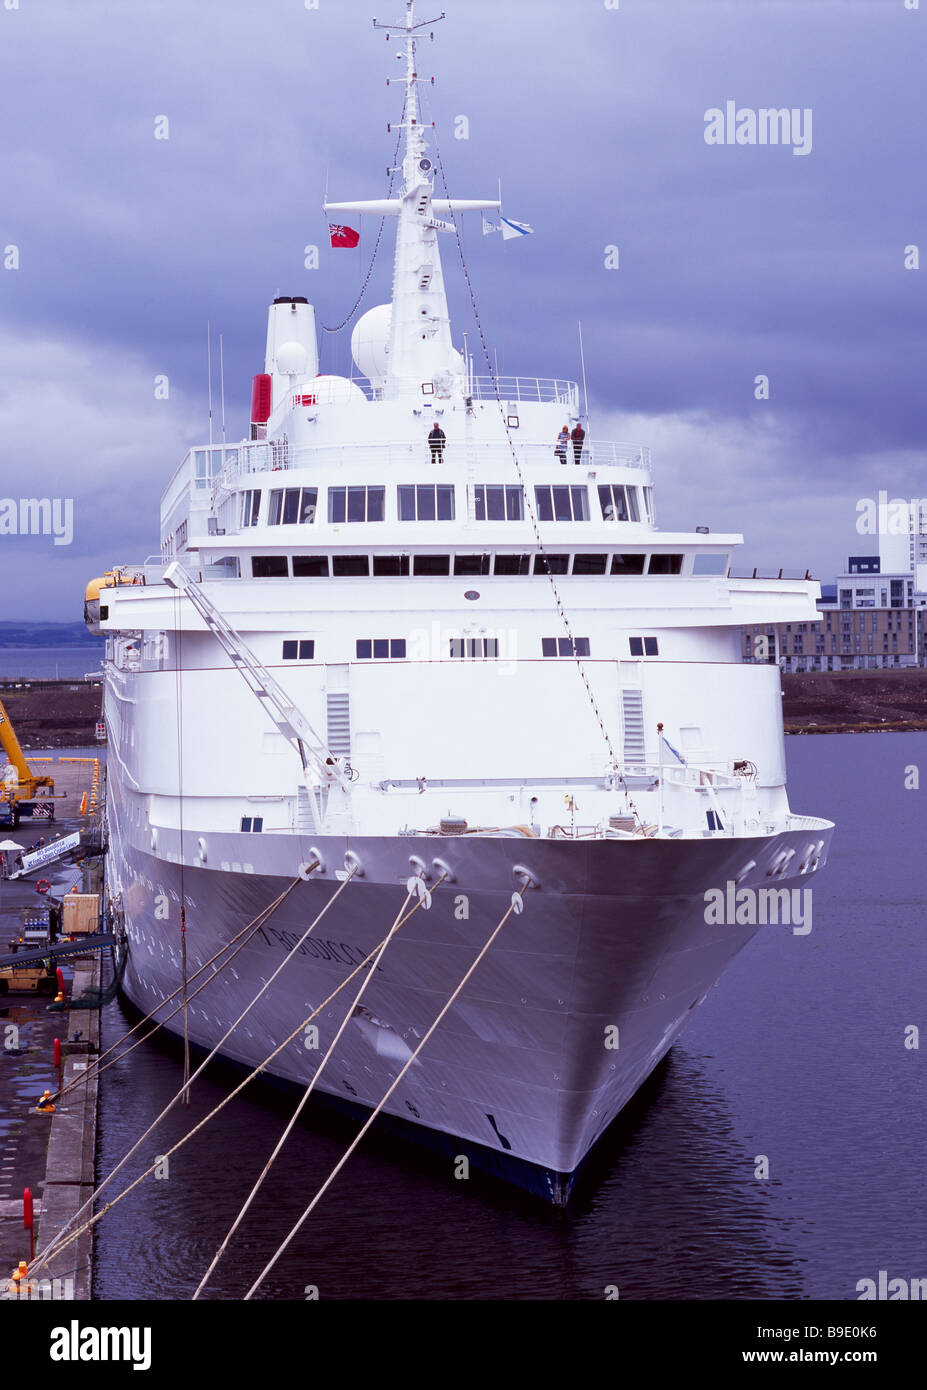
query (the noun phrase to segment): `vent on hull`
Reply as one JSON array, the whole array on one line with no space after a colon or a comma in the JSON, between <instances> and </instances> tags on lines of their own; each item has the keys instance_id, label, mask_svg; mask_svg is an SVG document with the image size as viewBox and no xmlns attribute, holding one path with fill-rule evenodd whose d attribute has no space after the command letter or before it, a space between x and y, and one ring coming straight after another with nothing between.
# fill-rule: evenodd
<instances>
[{"instance_id":1,"label":"vent on hull","mask_svg":"<svg viewBox=\"0 0 927 1390\"><path fill-rule=\"evenodd\" d=\"M349 692L336 692L327 694L327 742L331 753L337 757L350 757L351 752Z\"/></svg>"}]
</instances>

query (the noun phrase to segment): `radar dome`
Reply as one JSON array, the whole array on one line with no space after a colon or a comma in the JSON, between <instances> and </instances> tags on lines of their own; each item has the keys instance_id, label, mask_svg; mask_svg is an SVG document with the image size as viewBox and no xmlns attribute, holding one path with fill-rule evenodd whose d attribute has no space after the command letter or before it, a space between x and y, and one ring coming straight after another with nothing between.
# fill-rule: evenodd
<instances>
[{"instance_id":1,"label":"radar dome","mask_svg":"<svg viewBox=\"0 0 927 1390\"><path fill-rule=\"evenodd\" d=\"M318 405L344 404L357 401L366 402L366 397L359 385L350 379L338 376L322 375L305 381L302 389L314 394Z\"/></svg>"},{"instance_id":2,"label":"radar dome","mask_svg":"<svg viewBox=\"0 0 927 1390\"><path fill-rule=\"evenodd\" d=\"M358 321L352 333L351 344L352 355L358 370L376 386L383 385L387 372L392 308L391 304L383 304L368 310Z\"/></svg>"},{"instance_id":3,"label":"radar dome","mask_svg":"<svg viewBox=\"0 0 927 1390\"><path fill-rule=\"evenodd\" d=\"M278 372L287 376L295 376L305 374L308 366L308 354L304 345L296 341L289 341L280 345L276 354L275 364Z\"/></svg>"}]
</instances>

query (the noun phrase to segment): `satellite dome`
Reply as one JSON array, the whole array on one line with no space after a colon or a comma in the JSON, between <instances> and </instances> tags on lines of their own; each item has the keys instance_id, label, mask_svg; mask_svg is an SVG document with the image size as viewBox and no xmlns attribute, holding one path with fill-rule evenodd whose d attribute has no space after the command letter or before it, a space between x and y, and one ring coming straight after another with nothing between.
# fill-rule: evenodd
<instances>
[{"instance_id":1,"label":"satellite dome","mask_svg":"<svg viewBox=\"0 0 927 1390\"><path fill-rule=\"evenodd\" d=\"M308 364L308 354L304 345L296 341L289 341L280 345L277 351L275 360L277 371L283 375L294 376L305 374Z\"/></svg>"},{"instance_id":2,"label":"satellite dome","mask_svg":"<svg viewBox=\"0 0 927 1390\"><path fill-rule=\"evenodd\" d=\"M384 383L387 374L392 307L390 303L369 309L358 321L353 331L351 341L352 356L359 371L368 378L373 386L378 387Z\"/></svg>"},{"instance_id":3,"label":"satellite dome","mask_svg":"<svg viewBox=\"0 0 927 1390\"><path fill-rule=\"evenodd\" d=\"M314 394L318 405L344 404L359 401L363 402L367 400L363 391L357 383L341 376L321 375L306 381L303 385L303 389Z\"/></svg>"}]
</instances>

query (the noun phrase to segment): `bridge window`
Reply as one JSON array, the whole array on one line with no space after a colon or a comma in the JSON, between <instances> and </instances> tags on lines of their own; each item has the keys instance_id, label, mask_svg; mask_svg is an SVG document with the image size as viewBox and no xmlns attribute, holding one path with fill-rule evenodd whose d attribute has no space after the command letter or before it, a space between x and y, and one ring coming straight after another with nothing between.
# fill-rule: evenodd
<instances>
[{"instance_id":1,"label":"bridge window","mask_svg":"<svg viewBox=\"0 0 927 1390\"><path fill-rule=\"evenodd\" d=\"M357 556L332 556L333 577L369 577L369 557L365 555Z\"/></svg>"},{"instance_id":2,"label":"bridge window","mask_svg":"<svg viewBox=\"0 0 927 1390\"><path fill-rule=\"evenodd\" d=\"M451 638L450 643L450 656L454 659L498 659L499 653L499 638Z\"/></svg>"},{"instance_id":3,"label":"bridge window","mask_svg":"<svg viewBox=\"0 0 927 1390\"><path fill-rule=\"evenodd\" d=\"M496 555L494 563L494 574L500 576L526 575L530 573L530 555Z\"/></svg>"},{"instance_id":4,"label":"bridge window","mask_svg":"<svg viewBox=\"0 0 927 1390\"><path fill-rule=\"evenodd\" d=\"M534 564L534 574L545 574L564 575L568 573L569 565L569 555L548 555L542 554L535 557Z\"/></svg>"},{"instance_id":5,"label":"bridge window","mask_svg":"<svg viewBox=\"0 0 927 1390\"><path fill-rule=\"evenodd\" d=\"M374 577L400 577L409 575L409 555L398 555L396 556L373 556L373 569Z\"/></svg>"},{"instance_id":6,"label":"bridge window","mask_svg":"<svg viewBox=\"0 0 927 1390\"><path fill-rule=\"evenodd\" d=\"M699 575L725 576L727 572L729 555L725 554L695 554L693 562L693 575Z\"/></svg>"},{"instance_id":7,"label":"bridge window","mask_svg":"<svg viewBox=\"0 0 927 1390\"><path fill-rule=\"evenodd\" d=\"M538 519L542 521L585 521L589 519L587 489L583 486L535 486L535 495Z\"/></svg>"},{"instance_id":8,"label":"bridge window","mask_svg":"<svg viewBox=\"0 0 927 1390\"><path fill-rule=\"evenodd\" d=\"M450 557L446 555L416 555L414 559L413 570L414 575L424 577L447 576L450 572Z\"/></svg>"},{"instance_id":9,"label":"bridge window","mask_svg":"<svg viewBox=\"0 0 927 1390\"><path fill-rule=\"evenodd\" d=\"M243 528L258 525L261 494L259 490L247 490L242 493L242 503L241 524Z\"/></svg>"},{"instance_id":10,"label":"bridge window","mask_svg":"<svg viewBox=\"0 0 927 1390\"><path fill-rule=\"evenodd\" d=\"M677 575L681 573L683 557L681 554L653 554L650 558L648 574Z\"/></svg>"},{"instance_id":11,"label":"bridge window","mask_svg":"<svg viewBox=\"0 0 927 1390\"><path fill-rule=\"evenodd\" d=\"M295 488L270 491L268 518L268 525L287 524L310 524L316 520L318 496L318 488Z\"/></svg>"},{"instance_id":12,"label":"bridge window","mask_svg":"<svg viewBox=\"0 0 927 1390\"><path fill-rule=\"evenodd\" d=\"M607 554L577 554L574 558L572 571L573 575L605 575L607 566Z\"/></svg>"},{"instance_id":13,"label":"bridge window","mask_svg":"<svg viewBox=\"0 0 927 1390\"><path fill-rule=\"evenodd\" d=\"M631 637L629 640L630 654L633 656L654 656L658 655L658 640L654 637Z\"/></svg>"},{"instance_id":14,"label":"bridge window","mask_svg":"<svg viewBox=\"0 0 927 1390\"><path fill-rule=\"evenodd\" d=\"M329 561L327 556L293 556L293 576L297 578L306 577L329 577Z\"/></svg>"},{"instance_id":15,"label":"bridge window","mask_svg":"<svg viewBox=\"0 0 927 1390\"><path fill-rule=\"evenodd\" d=\"M572 641L567 637L542 639L542 656L546 658L551 657L590 657L590 642L588 638L576 638Z\"/></svg>"},{"instance_id":16,"label":"bridge window","mask_svg":"<svg viewBox=\"0 0 927 1390\"><path fill-rule=\"evenodd\" d=\"M367 660L406 659L406 639L362 639L356 641L356 658L360 660Z\"/></svg>"},{"instance_id":17,"label":"bridge window","mask_svg":"<svg viewBox=\"0 0 927 1390\"><path fill-rule=\"evenodd\" d=\"M282 645L282 659L287 661L294 660L313 660L315 644L313 640L298 639L300 640L285 640Z\"/></svg>"},{"instance_id":18,"label":"bridge window","mask_svg":"<svg viewBox=\"0 0 927 1390\"><path fill-rule=\"evenodd\" d=\"M610 571L611 575L642 575L644 571L645 554L625 554L613 554Z\"/></svg>"},{"instance_id":19,"label":"bridge window","mask_svg":"<svg viewBox=\"0 0 927 1390\"><path fill-rule=\"evenodd\" d=\"M518 486L476 485L473 490L476 521L509 520L507 521L522 520L524 515L522 489Z\"/></svg>"},{"instance_id":20,"label":"bridge window","mask_svg":"<svg viewBox=\"0 0 927 1390\"><path fill-rule=\"evenodd\" d=\"M328 488L328 519L330 523L379 522L384 520L385 510L385 487L362 487L348 487Z\"/></svg>"},{"instance_id":21,"label":"bridge window","mask_svg":"<svg viewBox=\"0 0 927 1390\"><path fill-rule=\"evenodd\" d=\"M636 488L615 484L607 484L598 486L599 499L603 519L609 521L640 521Z\"/></svg>"},{"instance_id":22,"label":"bridge window","mask_svg":"<svg viewBox=\"0 0 927 1390\"><path fill-rule=\"evenodd\" d=\"M454 560L454 575L461 576L489 575L490 571L490 556L486 554L478 555L455 555Z\"/></svg>"},{"instance_id":23,"label":"bridge window","mask_svg":"<svg viewBox=\"0 0 927 1390\"><path fill-rule=\"evenodd\" d=\"M425 485L400 485L397 490L398 502L398 520L403 521L414 521L455 520L454 485Z\"/></svg>"},{"instance_id":24,"label":"bridge window","mask_svg":"<svg viewBox=\"0 0 927 1390\"><path fill-rule=\"evenodd\" d=\"M263 817L241 817L241 831L248 833L261 833L263 829Z\"/></svg>"},{"instance_id":25,"label":"bridge window","mask_svg":"<svg viewBox=\"0 0 927 1390\"><path fill-rule=\"evenodd\" d=\"M286 556L252 556L252 577L288 577L288 560Z\"/></svg>"}]
</instances>

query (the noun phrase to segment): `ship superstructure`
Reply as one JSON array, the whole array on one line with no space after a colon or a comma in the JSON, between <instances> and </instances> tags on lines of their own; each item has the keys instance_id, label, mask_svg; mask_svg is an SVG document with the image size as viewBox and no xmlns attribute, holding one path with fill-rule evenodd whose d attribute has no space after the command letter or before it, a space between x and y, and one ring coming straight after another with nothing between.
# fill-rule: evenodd
<instances>
[{"instance_id":1,"label":"ship superstructure","mask_svg":"<svg viewBox=\"0 0 927 1390\"><path fill-rule=\"evenodd\" d=\"M264 371L254 379L250 439L190 449L162 498L162 558L101 589L88 616L106 632L110 891L125 915L131 947L124 988L146 1013L180 984L182 924L193 970L267 906L306 865L316 865L237 960L187 1011L190 1037L211 1048L348 872L354 875L320 938L311 939L222 1051L253 1066L382 939L411 876L440 889L392 943L318 1085L323 1092L365 1107L376 1105L518 889L525 909L512 919L385 1109L431 1140L561 1201L590 1146L670 1047L689 1014L758 926L705 920L709 889L781 890L804 882L824 862L832 824L788 809L778 667L742 661L742 627L815 617L816 583L730 578L738 536L657 529L648 448L598 438L572 381L500 376L454 346L438 241L458 250L460 217L499 209L499 201L437 197L435 163L418 97L418 25L409 0L403 25L381 26L404 43L403 159L395 197L325 205L333 219L368 213L396 219L393 300L362 315L351 336L358 378L320 375L314 307L301 297L277 297L269 310ZM270 1069L304 1083L321 1057L295 1040ZM319 1018L323 1033L342 1021L337 1002Z\"/></svg>"}]
</instances>

